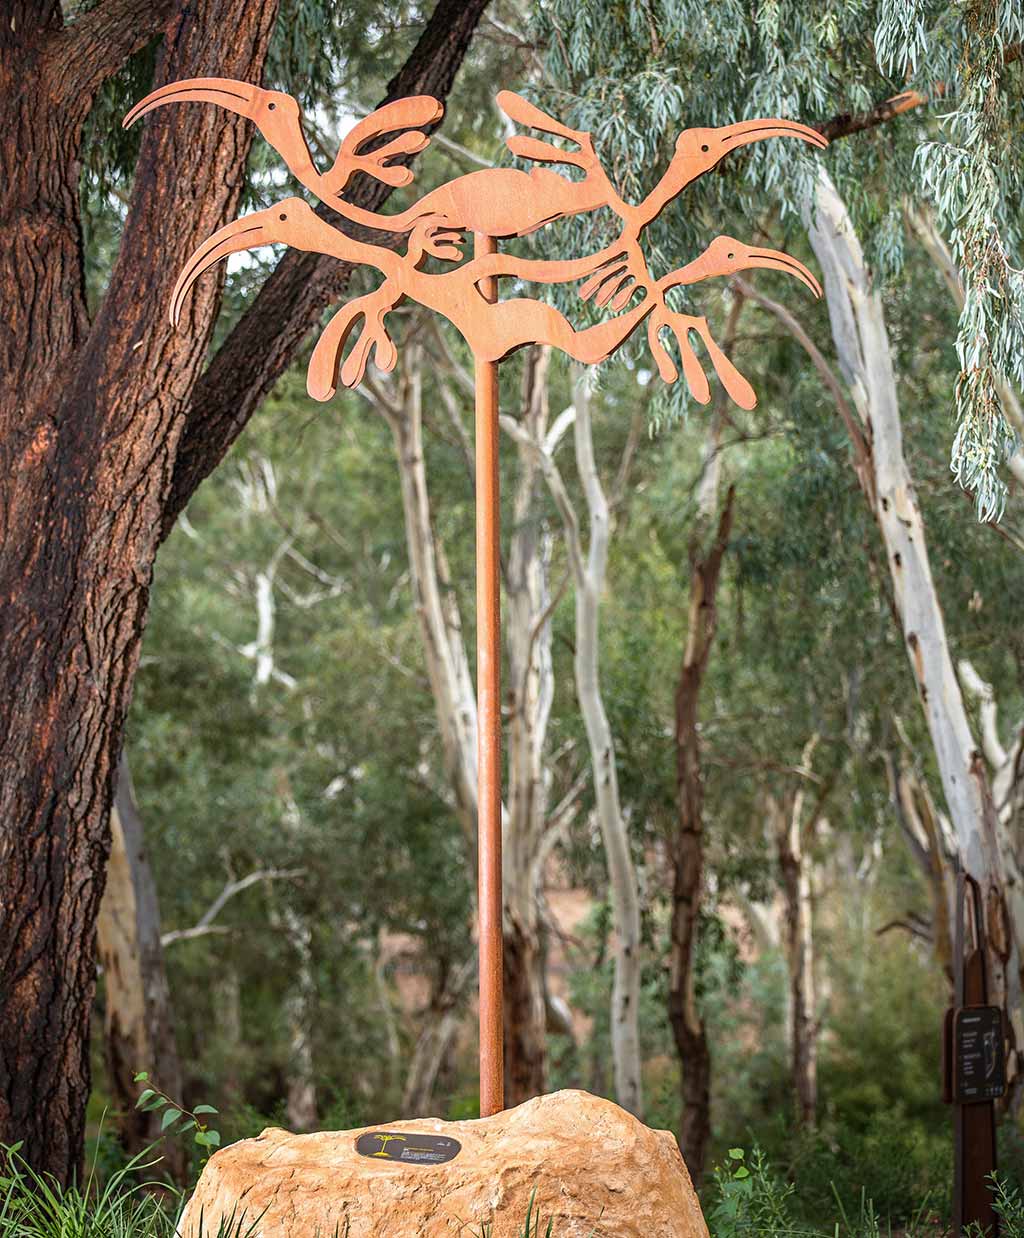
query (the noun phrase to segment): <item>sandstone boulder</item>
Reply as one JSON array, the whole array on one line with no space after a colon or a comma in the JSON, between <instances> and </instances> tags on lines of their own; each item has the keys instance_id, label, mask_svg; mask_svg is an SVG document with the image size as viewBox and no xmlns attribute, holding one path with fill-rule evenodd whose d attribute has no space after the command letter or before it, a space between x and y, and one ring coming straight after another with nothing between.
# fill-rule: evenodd
<instances>
[{"instance_id":1,"label":"sandstone boulder","mask_svg":"<svg viewBox=\"0 0 1024 1238\"><path fill-rule=\"evenodd\" d=\"M452 1122L429 1119L402 1120L363 1130L294 1135L275 1128L216 1152L205 1168L179 1225L181 1238L217 1238L220 1223L233 1218L238 1234L253 1238L469 1238L491 1224L494 1238L519 1238L533 1191L542 1236L551 1218L554 1238L709 1238L698 1202L672 1134L652 1130L611 1102L577 1091L564 1091L535 1099L487 1119Z\"/></svg>"}]
</instances>

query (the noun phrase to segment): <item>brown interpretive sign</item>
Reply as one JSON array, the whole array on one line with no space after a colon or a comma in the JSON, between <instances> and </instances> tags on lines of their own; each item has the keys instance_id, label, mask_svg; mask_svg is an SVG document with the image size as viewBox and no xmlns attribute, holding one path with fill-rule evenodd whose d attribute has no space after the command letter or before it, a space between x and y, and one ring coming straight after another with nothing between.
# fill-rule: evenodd
<instances>
[{"instance_id":1,"label":"brown interpretive sign","mask_svg":"<svg viewBox=\"0 0 1024 1238\"><path fill-rule=\"evenodd\" d=\"M992 1006L968 1006L956 1011L953 1018L954 1074L954 1100L959 1103L976 1103L997 1099L1006 1092L1006 1079L1002 1019L1000 1008Z\"/></svg>"},{"instance_id":2,"label":"brown interpretive sign","mask_svg":"<svg viewBox=\"0 0 1024 1238\"><path fill-rule=\"evenodd\" d=\"M431 1165L444 1163L453 1160L461 1150L461 1143L449 1137L415 1133L401 1133L381 1131L360 1133L355 1142L356 1153L366 1157L408 1164Z\"/></svg>"}]
</instances>

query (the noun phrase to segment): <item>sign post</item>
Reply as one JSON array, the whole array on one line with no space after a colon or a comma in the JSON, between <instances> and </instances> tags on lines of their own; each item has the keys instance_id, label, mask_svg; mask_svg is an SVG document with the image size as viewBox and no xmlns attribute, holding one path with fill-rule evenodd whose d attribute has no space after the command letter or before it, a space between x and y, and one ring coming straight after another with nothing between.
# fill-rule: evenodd
<instances>
[{"instance_id":1,"label":"sign post","mask_svg":"<svg viewBox=\"0 0 1024 1238\"><path fill-rule=\"evenodd\" d=\"M498 415L498 363L517 349L539 342L557 348L584 365L603 362L646 321L649 347L662 379L675 383L679 371L661 336L671 332L689 389L699 404L710 402L709 384L691 337L698 336L726 393L745 410L757 405L753 389L715 342L706 318L672 311L666 298L672 289L758 267L792 275L819 297L819 283L803 264L785 254L719 235L697 258L657 279L651 275L640 243L645 229L683 190L739 148L767 139L788 136L824 149L828 142L815 128L782 119L752 119L714 128L690 128L678 136L670 163L653 191L639 205L624 202L601 165L590 134L570 128L511 91L500 91L496 100L510 121L569 143L564 146L517 134L506 140L512 155L537 165L529 172L506 166L473 172L440 186L400 213L386 215L360 208L342 196L349 179L358 172L398 188L414 180L407 161L426 146L444 107L430 95L396 98L354 125L328 172L317 170L303 131L300 105L289 95L227 78L197 78L166 84L139 102L124 119L126 127L164 103L211 102L252 120L297 180L330 210L376 236L393 233L391 244L359 240L331 224L327 213L294 196L226 225L199 247L181 272L171 297L171 319L177 324L185 295L203 272L232 253L278 243L379 270L384 279L375 291L344 304L325 327L310 358L306 388L316 400L330 400L339 384L354 388L361 382L372 351L378 369L393 370L399 353L385 325L388 313L409 298L446 316L467 341L476 362L476 471L480 1101L482 1117L503 1109L502 899ZM578 259L537 261L497 252L498 239L526 236L553 220L607 208L621 223L618 233L601 251ZM524 285L580 282L579 297L613 316L578 330L553 306L520 293L508 301L498 300L498 280L504 276ZM423 270L428 260L457 264L466 231L474 233L473 258L439 272ZM370 1154L395 1160L398 1146L405 1136L392 1134ZM574 180L544 165L573 167ZM358 327L359 335L346 354L346 344Z\"/></svg>"},{"instance_id":2,"label":"sign post","mask_svg":"<svg viewBox=\"0 0 1024 1238\"><path fill-rule=\"evenodd\" d=\"M995 1101L1004 1094L1006 1086L1003 1021L1001 1008L988 1005L986 947L980 888L974 878L959 870L956 879L954 945L954 1005L945 1015L943 1051L943 1098L953 1106L954 1156L953 1228L957 1236L979 1232L996 1238L999 1232L998 1217L994 1209L992 1177L997 1167ZM970 952L965 954L965 925L968 891L972 909L972 939Z\"/></svg>"},{"instance_id":3,"label":"sign post","mask_svg":"<svg viewBox=\"0 0 1024 1238\"><path fill-rule=\"evenodd\" d=\"M498 450L498 362L477 358L475 366L476 572L478 748L478 900L480 1117L490 1116L504 1109L503 1024L503 968L500 671L500 500ZM493 237L478 233L474 237L474 260L482 259L497 252ZM497 302L496 278L482 280L481 293L489 305Z\"/></svg>"}]
</instances>

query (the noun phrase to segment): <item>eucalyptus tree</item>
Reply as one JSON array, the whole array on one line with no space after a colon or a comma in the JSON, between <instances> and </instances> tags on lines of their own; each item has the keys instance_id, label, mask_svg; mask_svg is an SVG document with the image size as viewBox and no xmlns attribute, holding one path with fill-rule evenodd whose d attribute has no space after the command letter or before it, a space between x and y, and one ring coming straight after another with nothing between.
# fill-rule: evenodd
<instances>
[{"instance_id":1,"label":"eucalyptus tree","mask_svg":"<svg viewBox=\"0 0 1024 1238\"><path fill-rule=\"evenodd\" d=\"M701 248L697 233L799 227L803 216L825 274L830 320L847 394L818 350L808 350L809 363L833 396L851 439L854 466L886 547L886 572L962 860L984 885L997 1000L1007 1009L1011 1050L1018 1043L1019 939L1024 927L1010 900L1016 860L999 831L983 761L976 754L962 695L956 680L919 509L901 441L900 413L879 284L899 273L905 248L904 200L933 203L960 271L964 299L954 353L961 373L945 397L960 422L951 447L953 471L974 496L982 519L1001 512L1007 491L1000 472L1016 441L1004 417L1003 390L1024 376L1019 235L1022 163L1004 156L1019 141L1022 91L1018 63L1024 18L1019 6L997 0L966 6L943 3L833 3L812 8L795 0L777 0L751 13L739 2L710 6L675 0L644 6L613 7L553 0L537 7L537 32L547 48L548 80L571 124L594 130L597 146L628 192L639 193L666 153L666 143L685 125L719 124L743 116L783 115L815 124L834 148L816 160L793 144L765 143L706 178L684 212L670 209L650 231L653 259L664 267L684 247ZM788 326L809 337L790 312Z\"/></svg>"},{"instance_id":2,"label":"eucalyptus tree","mask_svg":"<svg viewBox=\"0 0 1024 1238\"><path fill-rule=\"evenodd\" d=\"M601 654L600 623L613 530L614 507L621 501L636 445L639 420L635 416L614 479L616 494L611 500L599 470L594 445L592 376L572 365L573 403L562 417L571 420L576 469L584 501L579 507L573 500L555 456L560 436L558 425L541 438L537 426L521 426L505 415L501 420L503 428L536 457L562 524L569 575L574 586L573 671L576 692L587 740L596 814L608 875L608 896L615 936L610 1021L615 1097L622 1106L641 1116L644 1110L640 1029L640 997L642 973L640 888L628 823L620 792L615 736L610 723L600 671ZM606 410L615 413L616 401L607 401ZM580 515L586 511L586 532Z\"/></svg>"},{"instance_id":3,"label":"eucalyptus tree","mask_svg":"<svg viewBox=\"0 0 1024 1238\"><path fill-rule=\"evenodd\" d=\"M141 137L121 240L102 300L91 316L84 295L86 267L78 184L87 136L90 115L108 125L111 113L94 109L106 83L131 68L121 87L140 85L132 55L162 35L152 81L216 74L261 79L278 12L277 0L254 3L109 0L85 7L24 0L11 7L0 34L0 113L4 135L0 282L11 310L3 337L0 392L5 453L2 641L5 691L19 707L5 711L1 736L6 758L0 784L4 909L0 1035L0 1141L23 1142L30 1163L66 1181L79 1163L89 1082L88 1027L94 984L95 925L109 844L107 823L125 713L130 699L156 549L200 482L218 464L328 303L347 285L348 267L307 255L287 255L203 371L220 304L220 283L209 283L190 304L185 331L174 333L163 309L175 274L198 241L236 212L253 128L240 117L192 106L150 120ZM385 92L387 99L420 92L446 97L487 0L441 0ZM301 29L318 64L324 33L340 48L347 39L378 37L372 12L356 25L288 6L277 34L285 50ZM356 193L362 206L380 206L390 187L365 182ZM308 51L291 68L313 81Z\"/></svg>"}]
</instances>

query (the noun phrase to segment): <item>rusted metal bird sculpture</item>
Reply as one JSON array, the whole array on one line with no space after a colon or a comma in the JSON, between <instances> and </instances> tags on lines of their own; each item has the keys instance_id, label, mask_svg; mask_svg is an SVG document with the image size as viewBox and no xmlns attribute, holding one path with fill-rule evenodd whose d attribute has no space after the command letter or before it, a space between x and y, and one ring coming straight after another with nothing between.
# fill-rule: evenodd
<instances>
[{"instance_id":1,"label":"rusted metal bird sculpture","mask_svg":"<svg viewBox=\"0 0 1024 1238\"><path fill-rule=\"evenodd\" d=\"M301 198L291 197L220 228L188 260L173 291L170 313L176 324L191 286L212 265L234 253L277 243L377 269L383 278L376 290L343 304L325 326L310 358L306 387L316 400L330 400L340 383L351 388L362 380L371 356L382 371L394 368L398 350L387 328L387 315L407 298L441 313L461 332L476 360L477 650L478 655L480 1048L481 1114L502 1108L502 950L497 415L497 363L526 344L547 343L585 365L604 361L646 320L649 346L660 375L668 384L678 380L678 368L662 337L666 328L675 338L684 377L695 399L707 404L711 389L691 339L698 336L726 392L744 409L756 406L754 390L716 343L705 317L672 311L666 299L671 289L754 268L783 271L820 296L819 283L803 264L785 254L719 235L691 262L657 278L650 273L641 243L644 231L674 199L738 148L773 137L796 138L821 149L828 143L816 130L788 120L754 119L714 128L690 128L679 135L668 168L640 204L626 203L604 170L590 134L569 128L512 92L500 91L496 101L511 121L569 144L568 148L518 133L506 141L512 154L538 165L527 171L505 166L472 172L437 188L396 214L365 210L342 195L357 171L397 188L414 180L405 161L425 148L444 108L428 95L400 99L375 110L347 133L329 170L318 170L305 137L299 105L291 96L229 79L198 78L169 84L149 94L124 119L127 126L168 102L213 102L253 121L301 185L345 220L396 237L396 247L358 239L330 223ZM622 222L613 242L593 254L570 260L534 260L496 251L498 239L525 236L554 221L606 208ZM525 286L563 284L580 280L579 297L613 316L578 330L552 305L524 295ZM498 300L499 280L516 280L516 296ZM463 262L464 231L475 233L474 255ZM574 168L583 175L574 180L546 165ZM461 264L428 271L428 259Z\"/></svg>"}]
</instances>

